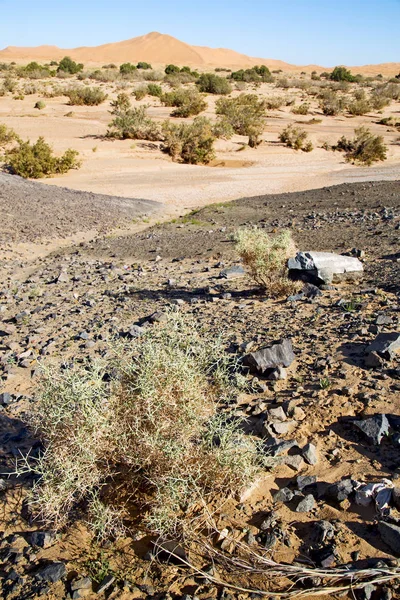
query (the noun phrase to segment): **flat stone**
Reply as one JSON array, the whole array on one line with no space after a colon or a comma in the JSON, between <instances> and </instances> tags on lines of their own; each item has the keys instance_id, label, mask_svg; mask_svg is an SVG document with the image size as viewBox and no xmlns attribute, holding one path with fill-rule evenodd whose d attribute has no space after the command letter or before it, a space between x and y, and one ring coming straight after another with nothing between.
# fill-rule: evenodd
<instances>
[{"instance_id":1,"label":"flat stone","mask_svg":"<svg viewBox=\"0 0 400 600\"><path fill-rule=\"evenodd\" d=\"M100 594L106 590L113 584L115 580L115 576L111 575L107 575L102 581L100 585L97 590L97 594Z\"/></svg>"},{"instance_id":2,"label":"flat stone","mask_svg":"<svg viewBox=\"0 0 400 600\"><path fill-rule=\"evenodd\" d=\"M277 502L282 502L284 503L289 502L293 499L294 495L292 491L289 488L285 487L281 489L273 496L274 501Z\"/></svg>"},{"instance_id":3,"label":"flat stone","mask_svg":"<svg viewBox=\"0 0 400 600\"><path fill-rule=\"evenodd\" d=\"M275 421L286 421L287 419L286 415L282 407L280 405L279 407L270 409L268 412L268 417Z\"/></svg>"},{"instance_id":4,"label":"flat stone","mask_svg":"<svg viewBox=\"0 0 400 600\"><path fill-rule=\"evenodd\" d=\"M366 352L367 355L373 352L378 354L387 360L391 360L394 356L395 352L400 351L400 333L396 332L391 332L389 333L380 333L371 344L367 347Z\"/></svg>"},{"instance_id":5,"label":"flat stone","mask_svg":"<svg viewBox=\"0 0 400 600\"><path fill-rule=\"evenodd\" d=\"M71 583L71 589L72 591L86 589L90 590L92 587L92 581L90 577L83 577L76 580Z\"/></svg>"},{"instance_id":6,"label":"flat stone","mask_svg":"<svg viewBox=\"0 0 400 600\"><path fill-rule=\"evenodd\" d=\"M358 258L340 255L333 253L308 251L306 252L298 252L295 258L289 258L288 265L289 271L293 274L304 275L309 283L318 283L329 284L333 282L339 282L344 280L357 278L362 276L363 272L363 265Z\"/></svg>"},{"instance_id":7,"label":"flat stone","mask_svg":"<svg viewBox=\"0 0 400 600\"><path fill-rule=\"evenodd\" d=\"M55 583L62 579L65 575L67 571L65 564L61 562L55 562L48 565L40 570L36 574L37 579L53 583Z\"/></svg>"},{"instance_id":8,"label":"flat stone","mask_svg":"<svg viewBox=\"0 0 400 600\"><path fill-rule=\"evenodd\" d=\"M258 351L247 354L243 360L244 364L249 367L251 371L263 374L272 369L275 369L279 366L289 367L295 359L292 346L292 343L290 339L285 339L281 342L277 342L270 346L262 348Z\"/></svg>"},{"instance_id":9,"label":"flat stone","mask_svg":"<svg viewBox=\"0 0 400 600\"><path fill-rule=\"evenodd\" d=\"M387 418L384 414L380 414L359 421L355 421L354 424L357 428L361 430L371 443L375 445L380 445L382 438L389 433L389 423Z\"/></svg>"},{"instance_id":10,"label":"flat stone","mask_svg":"<svg viewBox=\"0 0 400 600\"><path fill-rule=\"evenodd\" d=\"M395 554L400 555L400 527L396 525L382 521L378 522L378 528L383 541L388 545Z\"/></svg>"},{"instance_id":11,"label":"flat stone","mask_svg":"<svg viewBox=\"0 0 400 600\"><path fill-rule=\"evenodd\" d=\"M235 265L224 269L220 271L219 277L223 279L229 279L227 280L243 277L246 273L245 269L240 265Z\"/></svg>"},{"instance_id":12,"label":"flat stone","mask_svg":"<svg viewBox=\"0 0 400 600\"><path fill-rule=\"evenodd\" d=\"M317 480L316 476L312 475L304 476L298 476L296 480L297 488L297 489L301 491L308 487L313 486L315 486Z\"/></svg>"}]
</instances>

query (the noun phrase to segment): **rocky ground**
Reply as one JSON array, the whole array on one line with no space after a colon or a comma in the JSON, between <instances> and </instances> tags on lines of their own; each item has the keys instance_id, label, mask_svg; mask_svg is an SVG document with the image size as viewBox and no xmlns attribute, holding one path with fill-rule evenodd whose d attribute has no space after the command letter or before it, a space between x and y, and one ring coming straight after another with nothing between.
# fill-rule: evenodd
<instances>
[{"instance_id":1,"label":"rocky ground","mask_svg":"<svg viewBox=\"0 0 400 600\"><path fill-rule=\"evenodd\" d=\"M366 484L389 480L395 487L400 473L400 355L397 351L369 360L366 350L379 334L400 334L400 182L377 182L343 185L306 192L248 198L210 207L135 235L99 237L34 261L5 259L1 262L0 309L0 413L0 471L11 472L16 457L38 444L26 425L26 415L34 402L39 366L43 360L83 363L87 357L104 356L113 336L134 335L134 327L150 320L155 328L168 307L194 315L211 334L223 330L228 350L243 356L283 338L291 339L295 357L282 379L273 382L260 375L253 377L254 392L241 396L231 412L247 418L249 431L264 438L274 466L245 499L223 501L215 520L230 541L221 548L229 556L236 556L239 540L266 551L275 562L330 568L396 569L400 550L400 529L396 529L399 503L396 493L391 494L391 514L380 515L374 501L366 507L356 503L355 482ZM151 541L144 533L99 547L91 539L82 521L56 536L26 519L23 501L29 481L11 476L2 480L3 536L0 546L2 596L6 598L107 596L111 598L257 598L262 596L220 586L175 565L161 565L150 558ZM361 256L365 271L363 280L323 287L320 295L295 301L268 300L239 269L229 269L239 264L230 235L238 226L256 224L271 233L289 227L299 249L331 251ZM398 580L383 581L355 592L357 598L400 598ZM277 589L269 578L229 574L231 583L256 590ZM322 576L304 580L303 591L321 583ZM220 566L216 564L197 564L215 576Z\"/></svg>"}]
</instances>

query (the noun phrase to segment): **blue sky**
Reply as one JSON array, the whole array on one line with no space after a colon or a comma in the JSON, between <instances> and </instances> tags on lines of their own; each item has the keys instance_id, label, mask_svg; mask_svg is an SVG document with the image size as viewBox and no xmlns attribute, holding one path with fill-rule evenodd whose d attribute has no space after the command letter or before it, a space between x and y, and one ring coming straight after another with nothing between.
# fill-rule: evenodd
<instances>
[{"instance_id":1,"label":"blue sky","mask_svg":"<svg viewBox=\"0 0 400 600\"><path fill-rule=\"evenodd\" d=\"M0 48L10 45L28 46L44 44L52 44L67 48L83 45L96 45L131 38L153 31L170 34L190 44L230 48L252 56L278 59L297 64L316 63L325 66L340 64L353 65L384 62L400 62L400 0L197 0L71 0L67 1L45 0L0 0Z\"/></svg>"}]
</instances>

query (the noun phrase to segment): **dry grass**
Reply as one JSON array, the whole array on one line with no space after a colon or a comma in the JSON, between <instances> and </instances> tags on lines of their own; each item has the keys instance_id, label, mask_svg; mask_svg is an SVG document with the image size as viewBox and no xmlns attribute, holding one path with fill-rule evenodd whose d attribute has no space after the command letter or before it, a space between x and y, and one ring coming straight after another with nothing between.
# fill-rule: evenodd
<instances>
[{"instance_id":1,"label":"dry grass","mask_svg":"<svg viewBox=\"0 0 400 600\"><path fill-rule=\"evenodd\" d=\"M100 538L118 534L121 530L121 516L128 513L132 506L140 508L145 516L144 521L151 532L182 534L195 517L204 515L204 506L216 495L225 497L249 484L258 474L261 457L258 441L242 433L240 423L219 411L220 404L232 400L243 381L238 372L235 360L225 353L220 338L210 339L200 330L195 321L186 320L178 314L170 313L166 322L149 329L144 336L127 346L116 346L113 362L109 367L94 364L72 369L45 368L32 422L44 445L44 451L32 467L26 460L25 468L35 471L38 478L31 495L30 502L35 513L56 528L64 527L75 516L84 514Z\"/></svg>"},{"instance_id":2,"label":"dry grass","mask_svg":"<svg viewBox=\"0 0 400 600\"><path fill-rule=\"evenodd\" d=\"M239 229L235 234L236 248L245 266L256 283L266 291L270 296L275 297L283 296L293 292L297 287L296 283L288 279L287 272L287 259L295 254L295 246L289 231L285 230L273 237L258 228Z\"/></svg>"}]
</instances>

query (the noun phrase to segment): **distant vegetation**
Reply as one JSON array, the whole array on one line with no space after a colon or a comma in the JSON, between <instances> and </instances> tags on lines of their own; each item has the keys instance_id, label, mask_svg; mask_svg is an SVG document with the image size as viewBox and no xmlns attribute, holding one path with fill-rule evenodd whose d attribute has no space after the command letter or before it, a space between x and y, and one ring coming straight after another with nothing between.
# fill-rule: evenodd
<instances>
[{"instance_id":1,"label":"distant vegetation","mask_svg":"<svg viewBox=\"0 0 400 600\"><path fill-rule=\"evenodd\" d=\"M78 73L83 70L84 66L81 62L79 64L74 61L69 57L64 57L60 62L58 66L57 71L59 74L60 72L67 73L73 75Z\"/></svg>"},{"instance_id":2,"label":"distant vegetation","mask_svg":"<svg viewBox=\"0 0 400 600\"><path fill-rule=\"evenodd\" d=\"M203 73L199 78L197 82L200 91L206 93L223 95L227 95L231 93L232 88L229 82L225 77L221 77L216 75L212 73Z\"/></svg>"}]
</instances>

